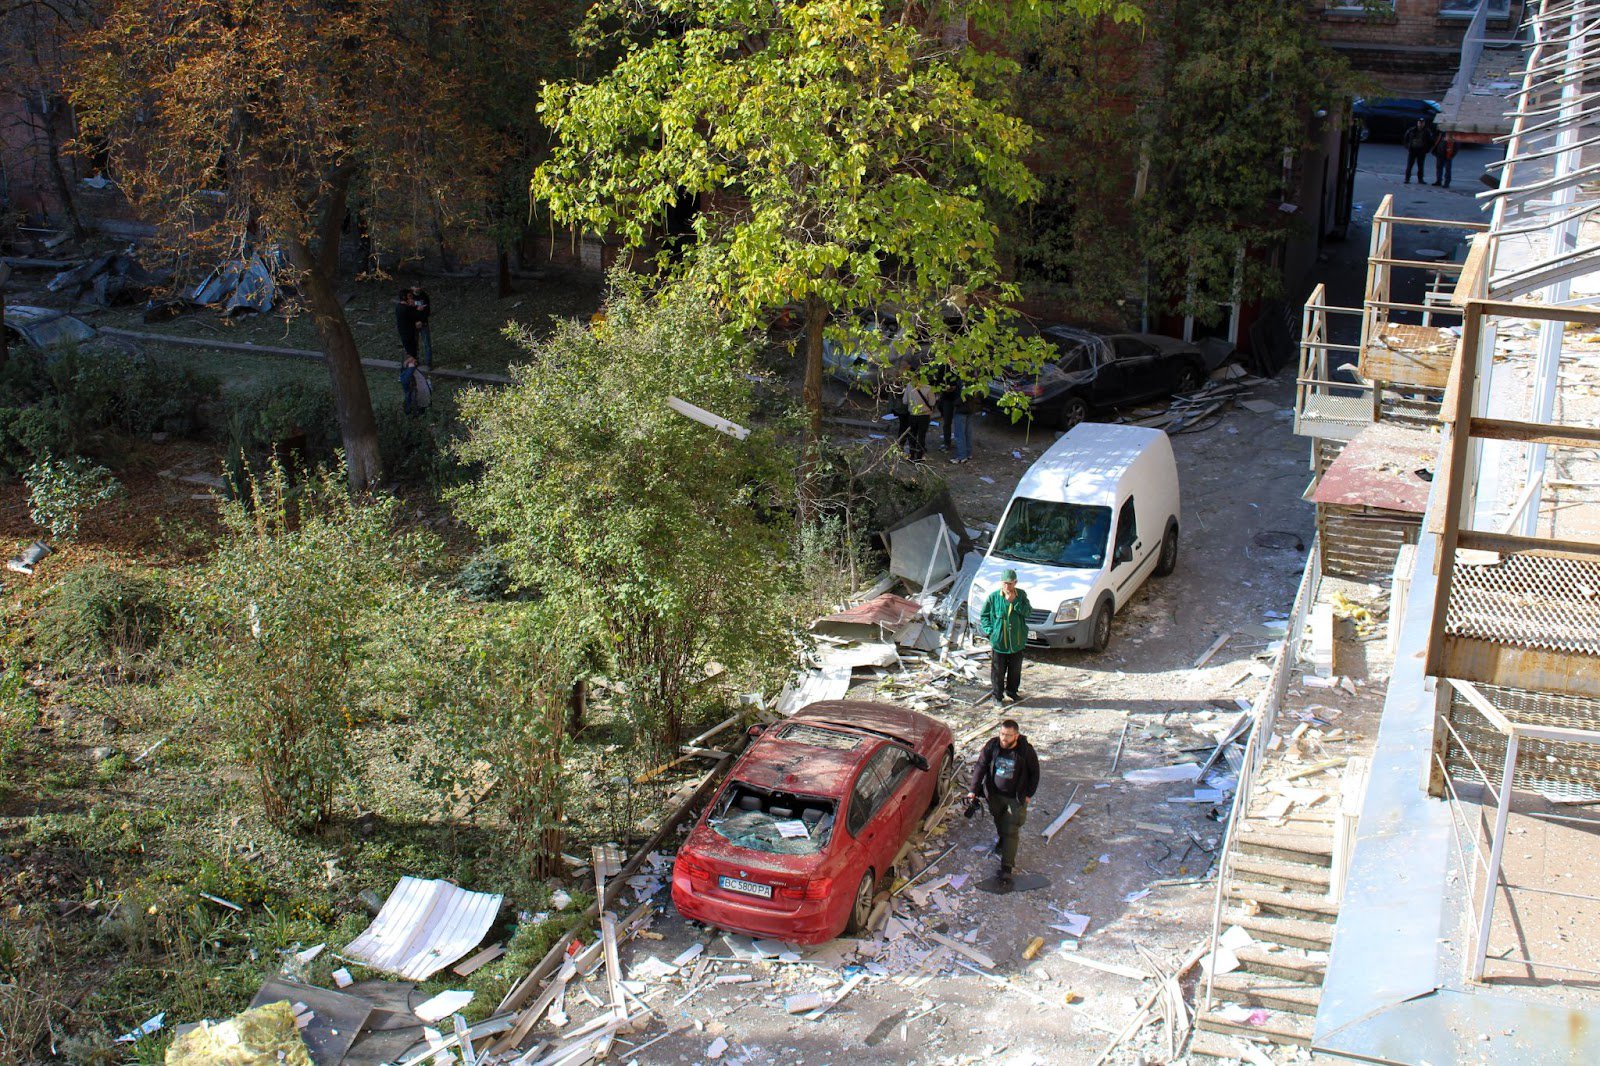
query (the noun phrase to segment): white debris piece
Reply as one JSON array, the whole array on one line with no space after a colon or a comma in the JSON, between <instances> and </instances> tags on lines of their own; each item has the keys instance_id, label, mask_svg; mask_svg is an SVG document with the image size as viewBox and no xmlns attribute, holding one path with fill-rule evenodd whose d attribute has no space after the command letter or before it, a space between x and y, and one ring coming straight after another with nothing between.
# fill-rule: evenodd
<instances>
[{"instance_id":1,"label":"white debris piece","mask_svg":"<svg viewBox=\"0 0 1600 1066\"><path fill-rule=\"evenodd\" d=\"M461 1010L475 997L471 990L446 990L420 1004L411 1012L424 1021L436 1022Z\"/></svg>"},{"instance_id":2,"label":"white debris piece","mask_svg":"<svg viewBox=\"0 0 1600 1066\"><path fill-rule=\"evenodd\" d=\"M467 891L447 881L403 876L371 925L342 952L345 958L419 982L465 956L481 941L491 927L502 903L502 895Z\"/></svg>"}]
</instances>

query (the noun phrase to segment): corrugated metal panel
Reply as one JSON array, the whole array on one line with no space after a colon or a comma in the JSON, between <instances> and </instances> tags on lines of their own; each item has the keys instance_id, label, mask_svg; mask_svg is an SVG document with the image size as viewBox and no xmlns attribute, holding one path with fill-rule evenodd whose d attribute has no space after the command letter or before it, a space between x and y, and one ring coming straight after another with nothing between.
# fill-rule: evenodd
<instances>
[{"instance_id":1,"label":"corrugated metal panel","mask_svg":"<svg viewBox=\"0 0 1600 1066\"><path fill-rule=\"evenodd\" d=\"M466 891L449 882L403 876L371 925L344 950L344 957L413 980L423 980L466 955L485 937L501 905L502 895Z\"/></svg>"}]
</instances>

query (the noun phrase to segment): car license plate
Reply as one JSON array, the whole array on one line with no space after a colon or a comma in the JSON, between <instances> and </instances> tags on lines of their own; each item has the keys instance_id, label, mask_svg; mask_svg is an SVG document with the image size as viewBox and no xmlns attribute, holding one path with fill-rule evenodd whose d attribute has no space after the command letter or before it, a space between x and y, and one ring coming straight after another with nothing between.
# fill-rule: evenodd
<instances>
[{"instance_id":1,"label":"car license plate","mask_svg":"<svg viewBox=\"0 0 1600 1066\"><path fill-rule=\"evenodd\" d=\"M719 885L722 889L749 895L770 899L774 893L771 886L760 884L725 876L719 876Z\"/></svg>"},{"instance_id":2,"label":"car license plate","mask_svg":"<svg viewBox=\"0 0 1600 1066\"><path fill-rule=\"evenodd\" d=\"M1037 631L1030 630L1027 635L1029 640L1036 640L1040 639Z\"/></svg>"}]
</instances>

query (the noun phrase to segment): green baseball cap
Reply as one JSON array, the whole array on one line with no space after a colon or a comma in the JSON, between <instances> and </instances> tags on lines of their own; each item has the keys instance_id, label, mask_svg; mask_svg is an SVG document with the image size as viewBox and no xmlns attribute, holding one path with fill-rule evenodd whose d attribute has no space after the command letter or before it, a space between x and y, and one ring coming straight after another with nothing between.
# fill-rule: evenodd
<instances>
[{"instance_id":1,"label":"green baseball cap","mask_svg":"<svg viewBox=\"0 0 1600 1066\"><path fill-rule=\"evenodd\" d=\"M1013 569L1008 568L1001 572L1001 582L1015 582L1018 578L1017 572Z\"/></svg>"}]
</instances>

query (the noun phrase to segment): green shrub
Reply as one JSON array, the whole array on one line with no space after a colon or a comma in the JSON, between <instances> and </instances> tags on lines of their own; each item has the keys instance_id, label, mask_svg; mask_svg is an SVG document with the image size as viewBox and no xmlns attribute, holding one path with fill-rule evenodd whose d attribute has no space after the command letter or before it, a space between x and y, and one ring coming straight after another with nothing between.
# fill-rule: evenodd
<instances>
[{"instance_id":1,"label":"green shrub","mask_svg":"<svg viewBox=\"0 0 1600 1066\"><path fill-rule=\"evenodd\" d=\"M111 351L86 351L71 347L49 353L17 348L0 368L0 470L17 472L43 457L111 453L110 437L136 435L158 431L189 436L203 429L203 406L218 393L218 381L178 361Z\"/></svg>"},{"instance_id":2,"label":"green shrub","mask_svg":"<svg viewBox=\"0 0 1600 1066\"><path fill-rule=\"evenodd\" d=\"M272 378L227 398L224 420L227 471L231 482L237 486L262 473L273 458L289 468L319 466L333 457L341 443L331 391L326 382L313 382L286 375Z\"/></svg>"},{"instance_id":3,"label":"green shrub","mask_svg":"<svg viewBox=\"0 0 1600 1066\"><path fill-rule=\"evenodd\" d=\"M453 583L465 598L474 602L497 602L510 597L513 577L510 562L494 550L483 550L474 555L457 574Z\"/></svg>"},{"instance_id":4,"label":"green shrub","mask_svg":"<svg viewBox=\"0 0 1600 1066\"><path fill-rule=\"evenodd\" d=\"M19 779L16 766L29 733L38 723L38 707L37 700L26 680L19 664L13 660L0 675L0 796L4 795L10 783Z\"/></svg>"},{"instance_id":5,"label":"green shrub","mask_svg":"<svg viewBox=\"0 0 1600 1066\"><path fill-rule=\"evenodd\" d=\"M34 522L49 529L55 537L70 540L76 538L81 520L87 513L121 494L121 485L109 470L77 455L66 459L42 458L24 471L23 478L30 491L30 516Z\"/></svg>"},{"instance_id":6,"label":"green shrub","mask_svg":"<svg viewBox=\"0 0 1600 1066\"><path fill-rule=\"evenodd\" d=\"M171 617L171 605L165 590L153 577L116 570L103 564L91 564L68 573L52 590L51 598L35 619L35 647L56 667L74 671L105 668L127 676L148 676L159 672L156 656Z\"/></svg>"}]
</instances>

